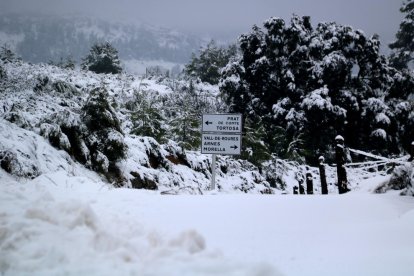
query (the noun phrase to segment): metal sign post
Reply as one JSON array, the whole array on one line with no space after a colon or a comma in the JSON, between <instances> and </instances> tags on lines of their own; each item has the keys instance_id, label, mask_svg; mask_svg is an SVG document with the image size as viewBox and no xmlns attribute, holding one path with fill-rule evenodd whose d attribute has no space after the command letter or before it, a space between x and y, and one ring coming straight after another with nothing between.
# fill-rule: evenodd
<instances>
[{"instance_id":1,"label":"metal sign post","mask_svg":"<svg viewBox=\"0 0 414 276\"><path fill-rule=\"evenodd\" d=\"M216 164L216 154L227 155L239 155L241 152L242 114L203 114L202 119L202 139L201 152L204 154L212 154L212 176L210 189L215 190Z\"/></svg>"},{"instance_id":2,"label":"metal sign post","mask_svg":"<svg viewBox=\"0 0 414 276\"><path fill-rule=\"evenodd\" d=\"M216 166L216 154L212 154L212 174L210 190L215 190L215 182Z\"/></svg>"}]
</instances>

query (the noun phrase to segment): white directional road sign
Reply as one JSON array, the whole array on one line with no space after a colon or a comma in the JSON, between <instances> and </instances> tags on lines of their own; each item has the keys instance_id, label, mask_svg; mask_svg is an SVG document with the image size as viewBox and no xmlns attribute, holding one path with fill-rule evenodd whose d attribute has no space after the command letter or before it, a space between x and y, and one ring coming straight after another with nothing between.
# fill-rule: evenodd
<instances>
[{"instance_id":1,"label":"white directional road sign","mask_svg":"<svg viewBox=\"0 0 414 276\"><path fill-rule=\"evenodd\" d=\"M202 121L202 132L228 133L242 133L242 114L203 114Z\"/></svg>"},{"instance_id":2,"label":"white directional road sign","mask_svg":"<svg viewBox=\"0 0 414 276\"><path fill-rule=\"evenodd\" d=\"M221 134L209 134L203 133L202 136L202 146L201 146L203 154L218 154L225 155L223 154L234 155L240 155L241 145L241 135Z\"/></svg>"}]
</instances>

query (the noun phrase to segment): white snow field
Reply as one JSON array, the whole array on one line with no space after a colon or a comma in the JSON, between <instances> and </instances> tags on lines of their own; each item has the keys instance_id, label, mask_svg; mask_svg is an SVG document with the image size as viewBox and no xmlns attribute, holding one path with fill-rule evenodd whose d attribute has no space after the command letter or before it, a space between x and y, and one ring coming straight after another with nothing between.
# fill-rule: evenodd
<instances>
[{"instance_id":1,"label":"white snow field","mask_svg":"<svg viewBox=\"0 0 414 276\"><path fill-rule=\"evenodd\" d=\"M11 177L0 168L0 275L259 275L414 275L414 201L412 197L403 197L394 192L383 194L371 194L369 189L385 179L379 177L362 183L359 191L341 195L277 195L219 194L213 191L202 195L162 195L158 192L111 187L100 180L98 176L75 165L72 172L60 171L44 174L32 180L21 181Z\"/></svg>"}]
</instances>

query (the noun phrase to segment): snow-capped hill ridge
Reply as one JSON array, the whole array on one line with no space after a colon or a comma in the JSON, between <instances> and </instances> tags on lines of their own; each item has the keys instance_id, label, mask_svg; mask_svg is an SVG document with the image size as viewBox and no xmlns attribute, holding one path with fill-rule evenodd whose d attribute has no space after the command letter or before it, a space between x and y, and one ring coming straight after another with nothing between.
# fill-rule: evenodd
<instances>
[{"instance_id":1,"label":"snow-capped hill ridge","mask_svg":"<svg viewBox=\"0 0 414 276\"><path fill-rule=\"evenodd\" d=\"M187 62L192 52L196 52L203 43L203 40L197 37L180 33L176 31L143 23L108 22L100 19L75 16L32 16L28 17L4 14L0 19L0 44L9 44L24 60L32 62L47 62L51 60L55 61L70 56L77 61L85 57L91 46L96 42L109 41L119 52L120 58L124 60L162 60L182 64Z\"/></svg>"}]
</instances>

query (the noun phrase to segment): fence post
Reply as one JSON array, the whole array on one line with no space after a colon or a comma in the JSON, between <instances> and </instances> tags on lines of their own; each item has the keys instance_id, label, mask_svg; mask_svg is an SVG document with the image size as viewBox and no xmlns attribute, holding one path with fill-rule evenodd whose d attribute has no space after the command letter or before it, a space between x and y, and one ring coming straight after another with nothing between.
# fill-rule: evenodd
<instances>
[{"instance_id":1,"label":"fence post","mask_svg":"<svg viewBox=\"0 0 414 276\"><path fill-rule=\"evenodd\" d=\"M319 158L319 171L320 175L321 189L322 194L328 194L328 188L327 184L325 168L324 162L324 158L325 157L321 156Z\"/></svg>"},{"instance_id":2,"label":"fence post","mask_svg":"<svg viewBox=\"0 0 414 276\"><path fill-rule=\"evenodd\" d=\"M308 171L306 174L306 193L309 194L313 194L313 178L312 173Z\"/></svg>"},{"instance_id":3,"label":"fence post","mask_svg":"<svg viewBox=\"0 0 414 276\"><path fill-rule=\"evenodd\" d=\"M303 180L299 180L299 194L305 194L305 190L303 184Z\"/></svg>"},{"instance_id":4,"label":"fence post","mask_svg":"<svg viewBox=\"0 0 414 276\"><path fill-rule=\"evenodd\" d=\"M335 150L336 154L337 172L338 182L338 186L339 194L342 194L348 192L349 190L347 186L347 176L345 166L345 160L346 160L344 148L344 139L342 136L338 135L335 139L336 145Z\"/></svg>"}]
</instances>

